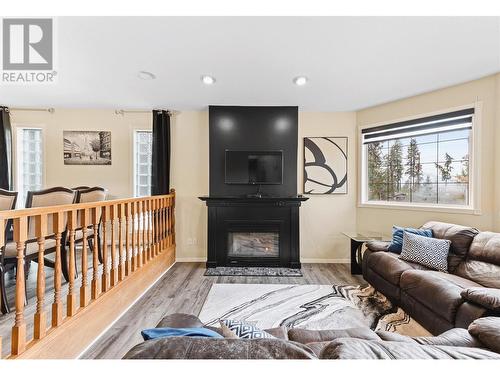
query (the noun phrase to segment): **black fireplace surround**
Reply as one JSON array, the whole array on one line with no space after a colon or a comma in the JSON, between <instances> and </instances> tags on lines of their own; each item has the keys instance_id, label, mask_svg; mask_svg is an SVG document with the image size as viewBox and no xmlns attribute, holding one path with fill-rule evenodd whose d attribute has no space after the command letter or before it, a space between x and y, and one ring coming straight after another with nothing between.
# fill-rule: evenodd
<instances>
[{"instance_id":1,"label":"black fireplace surround","mask_svg":"<svg viewBox=\"0 0 500 375\"><path fill-rule=\"evenodd\" d=\"M300 268L299 231L299 208L302 202L308 199L297 195L298 107L253 107L231 106L209 106L209 143L210 189L209 196L199 198L205 202L208 207L208 236L207 267L228 266L259 266ZM281 184L256 186L249 184L225 184L225 156L226 150L255 151L281 151L283 155L283 180ZM262 193L261 197L249 198L258 192Z\"/></svg>"}]
</instances>

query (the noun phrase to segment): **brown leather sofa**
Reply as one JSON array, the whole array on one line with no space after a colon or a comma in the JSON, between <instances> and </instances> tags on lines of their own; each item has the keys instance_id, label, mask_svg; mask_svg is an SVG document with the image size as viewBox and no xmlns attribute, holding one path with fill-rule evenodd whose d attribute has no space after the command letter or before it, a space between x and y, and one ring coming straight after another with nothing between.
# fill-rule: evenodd
<instances>
[{"instance_id":1,"label":"brown leather sofa","mask_svg":"<svg viewBox=\"0 0 500 375\"><path fill-rule=\"evenodd\" d=\"M431 229L435 238L451 240L450 252L448 259L448 273L431 270L421 265L401 260L398 255L387 251L388 242L371 242L367 244L367 249L363 255L363 276L366 281L400 307L432 333L436 335L456 327L466 328L475 320L481 317L500 314L500 233L480 232L474 228L439 222L428 222L421 227Z\"/></svg>"},{"instance_id":2,"label":"brown leather sofa","mask_svg":"<svg viewBox=\"0 0 500 375\"><path fill-rule=\"evenodd\" d=\"M289 329L282 327L265 330L276 338L256 339L234 339L179 337L160 338L139 343L125 355L123 359L332 359L500 359L500 318L490 317L480 319L472 324L468 330L456 328L435 337L408 337L386 332L375 332L367 328L359 328L336 330L310 330L293 328ZM157 326L176 328L203 327L202 323L196 316L183 314L173 314L165 317ZM217 328L207 327L219 332Z\"/></svg>"}]
</instances>

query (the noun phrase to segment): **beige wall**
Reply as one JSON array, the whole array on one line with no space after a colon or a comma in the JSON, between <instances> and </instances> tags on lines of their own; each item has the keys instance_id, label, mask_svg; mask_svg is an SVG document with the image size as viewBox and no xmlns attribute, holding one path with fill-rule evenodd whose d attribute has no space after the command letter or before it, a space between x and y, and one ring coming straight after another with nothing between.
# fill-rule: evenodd
<instances>
[{"instance_id":1,"label":"beige wall","mask_svg":"<svg viewBox=\"0 0 500 375\"><path fill-rule=\"evenodd\" d=\"M303 193L303 137L316 136L348 136L348 194L320 196L309 195L309 200L303 203L300 215L301 256L303 262L336 262L349 261L349 241L342 233L342 231L356 231L356 150L355 146L356 132L356 116L354 112L336 113L299 112L298 191Z\"/></svg>"},{"instance_id":2,"label":"beige wall","mask_svg":"<svg viewBox=\"0 0 500 375\"><path fill-rule=\"evenodd\" d=\"M474 142L478 149L479 182L475 185L481 187L477 190L480 200L480 214L453 213L430 211L413 211L397 209L379 208L357 208L357 223L359 231L379 231L389 234L393 224L405 226L418 226L429 220L438 220L474 226L483 230L494 230L498 217L499 207L498 196L498 183L495 195L495 182L499 181L498 170L500 163L495 164L495 160L499 160L498 153L498 142L494 142L499 136L497 120L499 103L497 95L499 75L488 77L437 91L367 109L357 112L357 126L364 126L384 122L389 122L407 117L420 115L476 103L480 104L482 109L480 115L481 121L475 124L479 129L480 137Z\"/></svg>"},{"instance_id":3,"label":"beige wall","mask_svg":"<svg viewBox=\"0 0 500 375\"><path fill-rule=\"evenodd\" d=\"M108 189L110 198L129 197L133 195L133 170L132 135L134 129L151 129L151 113L137 113L121 115L116 115L114 110L62 109L56 109L54 113L35 111L12 111L11 124L15 127L38 127L43 129L44 145L45 187L61 186L72 187L80 185L95 186L102 186ZM108 166L92 166L64 165L63 150L63 130L104 130L111 131L112 151L112 164Z\"/></svg>"}]
</instances>

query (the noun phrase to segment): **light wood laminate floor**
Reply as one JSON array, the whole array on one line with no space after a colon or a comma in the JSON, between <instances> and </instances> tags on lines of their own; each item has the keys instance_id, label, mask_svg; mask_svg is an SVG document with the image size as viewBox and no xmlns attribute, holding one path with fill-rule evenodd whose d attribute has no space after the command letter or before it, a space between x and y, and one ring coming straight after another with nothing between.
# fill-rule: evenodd
<instances>
[{"instance_id":1,"label":"light wood laminate floor","mask_svg":"<svg viewBox=\"0 0 500 375\"><path fill-rule=\"evenodd\" d=\"M80 358L119 359L133 346L143 341L139 331L144 329L155 327L164 315L179 312L198 315L204 303L211 286L216 283L271 284L347 284L355 285L364 283L362 276L351 276L349 264L302 264L303 277L244 277L240 276L210 277L203 276L206 266L202 263L177 263L152 287L108 330L85 352Z\"/></svg>"}]
</instances>

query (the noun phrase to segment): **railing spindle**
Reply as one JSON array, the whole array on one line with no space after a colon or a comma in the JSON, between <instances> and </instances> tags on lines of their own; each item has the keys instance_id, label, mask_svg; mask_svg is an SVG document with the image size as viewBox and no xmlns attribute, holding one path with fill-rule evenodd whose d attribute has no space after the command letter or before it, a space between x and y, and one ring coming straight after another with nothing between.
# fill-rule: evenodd
<instances>
[{"instance_id":1,"label":"railing spindle","mask_svg":"<svg viewBox=\"0 0 500 375\"><path fill-rule=\"evenodd\" d=\"M16 243L17 256L16 283L15 306L15 321L12 330L11 353L14 355L18 355L25 351L26 347L26 323L24 317L25 289L24 256L25 243L27 239L27 217L26 216L14 219L14 240Z\"/></svg>"},{"instance_id":2,"label":"railing spindle","mask_svg":"<svg viewBox=\"0 0 500 375\"><path fill-rule=\"evenodd\" d=\"M46 313L44 308L45 294L45 266L44 268L45 238L47 235L47 215L42 214L35 216L35 234L37 238L38 248L37 287L37 296L36 311L34 315L34 339L40 339L44 337L46 333Z\"/></svg>"},{"instance_id":3,"label":"railing spindle","mask_svg":"<svg viewBox=\"0 0 500 375\"><path fill-rule=\"evenodd\" d=\"M156 197L153 201L154 207L153 225L154 247L155 254L158 255L159 251L158 238L158 200Z\"/></svg>"},{"instance_id":4,"label":"railing spindle","mask_svg":"<svg viewBox=\"0 0 500 375\"><path fill-rule=\"evenodd\" d=\"M130 226L131 224L131 203L129 202L125 204L125 212L126 216L125 221L125 235L126 233L125 242L126 251L125 268L125 275L127 276L131 274L132 270L132 259L133 253L131 250Z\"/></svg>"},{"instance_id":5,"label":"railing spindle","mask_svg":"<svg viewBox=\"0 0 500 375\"><path fill-rule=\"evenodd\" d=\"M110 219L111 241L111 245L110 249L111 253L111 268L110 283L111 287L115 286L117 282L118 276L117 272L118 272L116 265L116 254L115 231L116 209L116 207L114 204L108 207L110 211Z\"/></svg>"},{"instance_id":6,"label":"railing spindle","mask_svg":"<svg viewBox=\"0 0 500 375\"><path fill-rule=\"evenodd\" d=\"M131 268L133 273L137 269L137 265L136 244L136 206L135 202L131 202L131 213L132 221L131 232L132 238L131 236L132 241L131 246L132 246L131 251Z\"/></svg>"},{"instance_id":7,"label":"railing spindle","mask_svg":"<svg viewBox=\"0 0 500 375\"><path fill-rule=\"evenodd\" d=\"M152 224L151 220L152 216L152 201L148 198L147 205L147 238L149 259L152 260L154 257L153 249L152 244Z\"/></svg>"},{"instance_id":8,"label":"railing spindle","mask_svg":"<svg viewBox=\"0 0 500 375\"><path fill-rule=\"evenodd\" d=\"M88 267L87 244L88 239L87 232L89 224L89 209L84 209L80 211L80 218L81 216L80 224L82 227L82 248L81 269L82 277L80 291L80 306L85 307L88 305L90 297L89 292L87 275L88 273Z\"/></svg>"},{"instance_id":9,"label":"railing spindle","mask_svg":"<svg viewBox=\"0 0 500 375\"><path fill-rule=\"evenodd\" d=\"M146 264L149 260L149 250L147 244L147 231L146 233L147 227L147 201L143 201L142 204L142 233L143 255L143 264Z\"/></svg>"},{"instance_id":10,"label":"railing spindle","mask_svg":"<svg viewBox=\"0 0 500 375\"><path fill-rule=\"evenodd\" d=\"M62 274L61 253L61 244L62 234L64 227L64 212L57 212L52 214L53 216L53 231L55 234L55 252L54 275L54 301L52 305L52 327L57 327L62 324L63 316L63 306L61 300L61 278Z\"/></svg>"},{"instance_id":11,"label":"railing spindle","mask_svg":"<svg viewBox=\"0 0 500 375\"><path fill-rule=\"evenodd\" d=\"M101 211L101 207L97 207L92 209L92 216L93 238L93 276L91 284L91 298L94 300L98 298L101 292L101 285L99 273L99 264L98 255L100 243L99 238L100 215Z\"/></svg>"},{"instance_id":12,"label":"railing spindle","mask_svg":"<svg viewBox=\"0 0 500 375\"><path fill-rule=\"evenodd\" d=\"M104 294L109 288L109 281L110 275L109 277L108 260L108 235L107 224L109 216L109 207L105 205L102 209L102 215L101 213L102 221L102 262L103 260L102 267L102 285L101 290Z\"/></svg>"},{"instance_id":13,"label":"railing spindle","mask_svg":"<svg viewBox=\"0 0 500 375\"><path fill-rule=\"evenodd\" d=\"M71 317L76 313L77 309L77 297L75 291L75 266L76 262L75 251L75 234L77 223L77 210L73 210L68 212L68 220L67 225L68 229L67 231L69 239L69 270L68 274L69 278L69 285L67 299L67 316Z\"/></svg>"},{"instance_id":14,"label":"railing spindle","mask_svg":"<svg viewBox=\"0 0 500 375\"><path fill-rule=\"evenodd\" d=\"M124 262L123 239L123 224L124 212L125 204L118 204L118 250L119 254L118 277L118 281L123 281L125 273Z\"/></svg>"},{"instance_id":15,"label":"railing spindle","mask_svg":"<svg viewBox=\"0 0 500 375\"><path fill-rule=\"evenodd\" d=\"M137 242L137 260L138 268L141 268L143 264L143 256L142 229L143 231L142 224L142 202L138 201L137 202L137 237L138 235Z\"/></svg>"}]
</instances>

